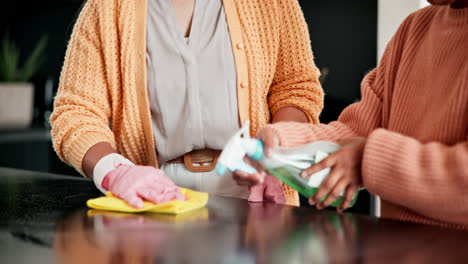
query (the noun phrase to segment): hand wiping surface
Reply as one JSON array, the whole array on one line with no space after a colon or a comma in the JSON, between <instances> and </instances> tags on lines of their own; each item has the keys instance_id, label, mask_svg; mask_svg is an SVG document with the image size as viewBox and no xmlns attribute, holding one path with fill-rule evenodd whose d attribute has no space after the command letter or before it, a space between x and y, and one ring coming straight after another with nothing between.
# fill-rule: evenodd
<instances>
[{"instance_id":1,"label":"hand wiping surface","mask_svg":"<svg viewBox=\"0 0 468 264\"><path fill-rule=\"evenodd\" d=\"M157 204L146 201L145 200L142 208L136 208L131 206L123 200L112 195L109 191L106 196L88 200L87 202L87 206L94 209L122 212L133 213L150 213L173 214L180 214L204 207L208 201L208 194L203 192L199 192L183 188L179 188L181 193L188 199L184 200L174 200Z\"/></svg>"}]
</instances>

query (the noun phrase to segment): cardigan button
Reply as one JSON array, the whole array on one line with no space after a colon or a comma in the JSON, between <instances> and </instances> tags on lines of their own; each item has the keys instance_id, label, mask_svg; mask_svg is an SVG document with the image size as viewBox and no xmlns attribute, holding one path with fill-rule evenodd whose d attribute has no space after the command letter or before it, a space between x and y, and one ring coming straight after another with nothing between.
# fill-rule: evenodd
<instances>
[{"instance_id":1,"label":"cardigan button","mask_svg":"<svg viewBox=\"0 0 468 264\"><path fill-rule=\"evenodd\" d=\"M242 87L240 88L247 88L248 85L247 82L241 82L240 86Z\"/></svg>"},{"instance_id":2,"label":"cardigan button","mask_svg":"<svg viewBox=\"0 0 468 264\"><path fill-rule=\"evenodd\" d=\"M245 48L243 47L245 47L243 43L237 43L236 48L237 46L237 49L241 50Z\"/></svg>"}]
</instances>

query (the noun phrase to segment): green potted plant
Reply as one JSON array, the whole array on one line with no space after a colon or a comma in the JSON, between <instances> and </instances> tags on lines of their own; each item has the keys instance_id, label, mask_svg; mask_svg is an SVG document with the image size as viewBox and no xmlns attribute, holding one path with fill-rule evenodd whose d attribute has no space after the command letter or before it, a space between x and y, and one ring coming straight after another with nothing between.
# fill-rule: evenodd
<instances>
[{"instance_id":1,"label":"green potted plant","mask_svg":"<svg viewBox=\"0 0 468 264\"><path fill-rule=\"evenodd\" d=\"M37 72L44 60L43 54L47 41L45 37L40 39L33 50L25 60L25 62L20 67L20 51L10 39L7 33L0 44L0 128L25 128L29 126L32 120L33 106L34 87L30 80L33 75Z\"/></svg>"}]
</instances>

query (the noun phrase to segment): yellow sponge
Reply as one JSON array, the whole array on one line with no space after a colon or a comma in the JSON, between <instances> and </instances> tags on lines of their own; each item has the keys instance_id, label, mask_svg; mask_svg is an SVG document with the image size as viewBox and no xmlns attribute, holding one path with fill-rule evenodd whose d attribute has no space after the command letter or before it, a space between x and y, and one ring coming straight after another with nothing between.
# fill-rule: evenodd
<instances>
[{"instance_id":1,"label":"yellow sponge","mask_svg":"<svg viewBox=\"0 0 468 264\"><path fill-rule=\"evenodd\" d=\"M87 206L94 209L112 211L132 213L150 213L173 214L181 214L204 207L208 201L208 193L194 191L189 189L181 188L180 187L181 193L187 197L187 201L182 201L176 200L160 204L155 204L150 202L144 201L144 207L139 209L132 207L119 198L113 196L109 191L106 196L101 197L94 199L87 200Z\"/></svg>"}]
</instances>

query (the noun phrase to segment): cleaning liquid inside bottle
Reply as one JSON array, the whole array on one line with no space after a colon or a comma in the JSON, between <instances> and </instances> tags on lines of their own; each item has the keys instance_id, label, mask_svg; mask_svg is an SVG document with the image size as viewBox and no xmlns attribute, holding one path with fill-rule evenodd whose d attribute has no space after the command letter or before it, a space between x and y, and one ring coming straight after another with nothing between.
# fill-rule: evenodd
<instances>
[{"instance_id":1,"label":"cleaning liquid inside bottle","mask_svg":"<svg viewBox=\"0 0 468 264\"><path fill-rule=\"evenodd\" d=\"M294 148L276 148L270 158L263 156L256 155L259 162L268 172L296 190L302 195L308 198L314 195L318 190L320 185L326 178L330 172L329 168L320 171L306 178L302 178L300 175L302 171L321 161L333 152L337 151L340 147L339 145L332 142L319 141L314 143ZM330 205L336 207L340 206L344 200L343 193ZM352 202L350 206L354 205L356 201L358 192L355 192ZM327 198L325 196L322 201ZM260 145L263 149L263 144Z\"/></svg>"}]
</instances>

